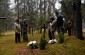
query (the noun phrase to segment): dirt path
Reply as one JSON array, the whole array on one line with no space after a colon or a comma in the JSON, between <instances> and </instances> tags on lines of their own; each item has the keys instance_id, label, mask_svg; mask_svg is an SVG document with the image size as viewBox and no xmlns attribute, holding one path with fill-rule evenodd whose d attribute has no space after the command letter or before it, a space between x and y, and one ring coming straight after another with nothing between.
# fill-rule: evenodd
<instances>
[{"instance_id":1,"label":"dirt path","mask_svg":"<svg viewBox=\"0 0 85 55\"><path fill-rule=\"evenodd\" d=\"M40 50L38 49L34 49L22 48L17 48L16 51L16 55L39 55L40 54Z\"/></svg>"}]
</instances>

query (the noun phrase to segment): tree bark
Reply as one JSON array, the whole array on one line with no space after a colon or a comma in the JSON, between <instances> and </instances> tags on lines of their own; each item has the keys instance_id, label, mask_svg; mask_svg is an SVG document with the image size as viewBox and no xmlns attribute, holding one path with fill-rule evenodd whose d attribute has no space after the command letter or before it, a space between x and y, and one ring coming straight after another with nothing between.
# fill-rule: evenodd
<instances>
[{"instance_id":1,"label":"tree bark","mask_svg":"<svg viewBox=\"0 0 85 55\"><path fill-rule=\"evenodd\" d=\"M51 2L52 1L48 0L48 5L49 3L48 8L48 18L50 18L51 14Z\"/></svg>"},{"instance_id":2,"label":"tree bark","mask_svg":"<svg viewBox=\"0 0 85 55\"><path fill-rule=\"evenodd\" d=\"M19 5L18 6L17 15L18 19L19 17ZM17 3L18 5L19 3L19 2L18 0Z\"/></svg>"},{"instance_id":3,"label":"tree bark","mask_svg":"<svg viewBox=\"0 0 85 55\"><path fill-rule=\"evenodd\" d=\"M82 24L81 11L81 0L74 0L76 1L75 4L75 9L76 7L75 12L75 16L74 21L75 21L74 25L74 29L75 35L78 39L83 40L84 38L83 39L82 28Z\"/></svg>"}]
</instances>

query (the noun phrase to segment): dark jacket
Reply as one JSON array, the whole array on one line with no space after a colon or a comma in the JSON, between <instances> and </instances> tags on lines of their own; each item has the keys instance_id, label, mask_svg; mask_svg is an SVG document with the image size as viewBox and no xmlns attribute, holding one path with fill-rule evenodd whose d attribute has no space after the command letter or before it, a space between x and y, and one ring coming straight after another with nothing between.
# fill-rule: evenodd
<instances>
[{"instance_id":1,"label":"dark jacket","mask_svg":"<svg viewBox=\"0 0 85 55\"><path fill-rule=\"evenodd\" d=\"M27 32L28 26L28 25L25 21L23 24L23 29L22 27L23 31L23 32Z\"/></svg>"},{"instance_id":2,"label":"dark jacket","mask_svg":"<svg viewBox=\"0 0 85 55\"><path fill-rule=\"evenodd\" d=\"M61 16L57 16L57 23L56 21L57 25L58 29L59 27L63 26L63 17Z\"/></svg>"}]
</instances>

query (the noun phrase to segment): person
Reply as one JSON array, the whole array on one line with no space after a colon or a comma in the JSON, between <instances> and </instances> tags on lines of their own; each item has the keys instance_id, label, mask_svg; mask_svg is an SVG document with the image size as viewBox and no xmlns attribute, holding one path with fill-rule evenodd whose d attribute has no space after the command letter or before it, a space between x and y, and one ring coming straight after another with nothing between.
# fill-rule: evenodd
<instances>
[{"instance_id":1,"label":"person","mask_svg":"<svg viewBox=\"0 0 85 55\"><path fill-rule=\"evenodd\" d=\"M17 19L15 23L15 42L17 42L15 43L20 42L20 32L21 32L19 20Z\"/></svg>"},{"instance_id":2,"label":"person","mask_svg":"<svg viewBox=\"0 0 85 55\"><path fill-rule=\"evenodd\" d=\"M48 35L50 40L48 43L53 42L51 43L57 42L54 35L55 30L56 26L54 22L55 21L54 17L50 17L49 27L48 31Z\"/></svg>"},{"instance_id":3,"label":"person","mask_svg":"<svg viewBox=\"0 0 85 55\"><path fill-rule=\"evenodd\" d=\"M23 34L22 30L23 32L22 27L23 29L23 24L22 17L20 17L19 20L20 20L20 24L21 32L21 36L23 35L22 32Z\"/></svg>"},{"instance_id":4,"label":"person","mask_svg":"<svg viewBox=\"0 0 85 55\"><path fill-rule=\"evenodd\" d=\"M68 21L68 35L71 36L72 34L72 22L70 21Z\"/></svg>"},{"instance_id":5,"label":"person","mask_svg":"<svg viewBox=\"0 0 85 55\"><path fill-rule=\"evenodd\" d=\"M58 41L59 43L63 43L64 41L64 30L63 25L64 21L63 20L63 16L62 15L58 13L57 16L57 20L56 24L58 33Z\"/></svg>"},{"instance_id":6,"label":"person","mask_svg":"<svg viewBox=\"0 0 85 55\"><path fill-rule=\"evenodd\" d=\"M26 42L28 41L27 31L28 25L26 21L26 19L24 19L23 22L23 26L22 30L23 34L22 32L23 36L23 41Z\"/></svg>"},{"instance_id":7,"label":"person","mask_svg":"<svg viewBox=\"0 0 85 55\"><path fill-rule=\"evenodd\" d=\"M63 24L64 20L63 22L63 16L61 14L57 13L56 12L57 18L57 23L56 21L57 25L57 30L59 35L61 31L62 33L63 31Z\"/></svg>"}]
</instances>

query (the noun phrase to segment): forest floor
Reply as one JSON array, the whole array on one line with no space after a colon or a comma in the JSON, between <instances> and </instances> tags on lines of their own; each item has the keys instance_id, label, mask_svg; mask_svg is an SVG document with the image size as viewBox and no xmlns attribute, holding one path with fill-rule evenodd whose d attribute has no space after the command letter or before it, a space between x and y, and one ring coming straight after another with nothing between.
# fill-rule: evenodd
<instances>
[{"instance_id":1,"label":"forest floor","mask_svg":"<svg viewBox=\"0 0 85 55\"><path fill-rule=\"evenodd\" d=\"M54 44L47 44L47 46L45 50L35 49L31 49L27 47L27 43L29 42L23 42L22 37L21 38L21 43L15 43L14 39L15 41L15 36L12 32L8 32L8 35L0 36L0 55L85 55L85 40L80 40L73 36L68 36L66 33L64 36L65 38L64 39L67 45L68 46L64 47L63 44L56 43ZM41 35L42 34L32 34L34 35L30 34L28 35L29 41L37 40L35 41L40 41ZM46 33L46 38L48 42L48 36ZM56 35L55 34L56 38L56 40L58 36ZM85 33L84 36L85 38Z\"/></svg>"}]
</instances>

